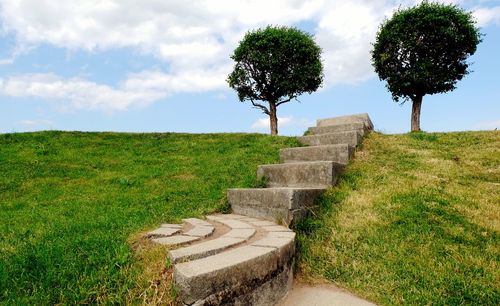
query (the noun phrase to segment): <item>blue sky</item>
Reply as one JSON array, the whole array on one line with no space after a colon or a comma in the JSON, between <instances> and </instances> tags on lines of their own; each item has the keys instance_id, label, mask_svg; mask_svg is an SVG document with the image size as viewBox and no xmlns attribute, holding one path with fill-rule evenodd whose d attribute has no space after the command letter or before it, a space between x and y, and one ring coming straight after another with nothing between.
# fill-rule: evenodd
<instances>
[{"instance_id":1,"label":"blue sky","mask_svg":"<svg viewBox=\"0 0 500 306\"><path fill-rule=\"evenodd\" d=\"M378 80L370 65L370 50L378 25L399 6L413 5L417 1L324 1L320 0L302 1L161 1L79 1L75 3L56 1L0 0L0 133L55 129L60 130L152 132L251 132L268 133L268 119L247 103L239 103L236 95L224 81L232 66L230 54L246 31L270 24L292 25L312 33L322 49L325 66L325 84L318 92L300 97L300 102L290 102L278 108L280 135L298 135L320 118L363 112L369 112L377 130L388 133L401 133L409 130L411 104L400 105L392 101L384 83ZM457 1L449 1L473 11L484 37L475 55L470 58L472 73L459 83L457 89L450 93L424 97L421 126L426 131L480 130L500 128L500 92L498 51L500 47L500 1Z\"/></svg>"}]
</instances>

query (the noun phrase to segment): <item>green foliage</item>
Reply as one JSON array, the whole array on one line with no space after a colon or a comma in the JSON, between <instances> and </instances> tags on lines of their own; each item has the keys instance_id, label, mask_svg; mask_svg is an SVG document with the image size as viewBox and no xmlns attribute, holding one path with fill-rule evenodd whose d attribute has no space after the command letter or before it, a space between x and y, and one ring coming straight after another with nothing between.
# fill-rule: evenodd
<instances>
[{"instance_id":1,"label":"green foliage","mask_svg":"<svg viewBox=\"0 0 500 306\"><path fill-rule=\"evenodd\" d=\"M451 91L455 88L456 82L469 73L467 59L471 55L475 53L477 46L481 41L481 35L475 25L475 21L472 15L456 6L436 3L424 2L412 8L398 10L392 17L381 25L372 52L372 63L381 80L387 81L387 87L392 94L393 99L398 102L401 97L405 101L426 95Z\"/></svg>"},{"instance_id":2,"label":"green foliage","mask_svg":"<svg viewBox=\"0 0 500 306\"><path fill-rule=\"evenodd\" d=\"M259 183L254 176L257 165L278 162L278 149L297 145L295 138L275 137L253 134L136 134L114 133L44 132L0 135L0 305L138 304L144 301L139 295L154 281L148 278L142 283L147 268L155 278L169 264L162 253L157 253L161 263L156 270L140 256L136 257L130 239L163 223L179 222L183 218L203 215L227 208L226 189L230 187L248 187Z\"/></svg>"},{"instance_id":3,"label":"green foliage","mask_svg":"<svg viewBox=\"0 0 500 306\"><path fill-rule=\"evenodd\" d=\"M228 78L229 86L236 90L240 101L250 101L268 115L270 111L266 106L256 103L257 100L273 103L277 106L296 98L303 93L312 93L321 85L323 78L321 58L321 51L310 35L295 28L267 26L269 27L248 32L235 50L231 57L236 63L233 71Z\"/></svg>"}]
</instances>

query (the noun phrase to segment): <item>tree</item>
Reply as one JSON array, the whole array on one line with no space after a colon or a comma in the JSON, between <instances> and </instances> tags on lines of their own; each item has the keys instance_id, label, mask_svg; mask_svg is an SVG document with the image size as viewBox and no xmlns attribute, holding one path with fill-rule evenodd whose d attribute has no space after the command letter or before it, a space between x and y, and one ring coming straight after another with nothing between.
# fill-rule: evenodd
<instances>
[{"instance_id":1,"label":"tree","mask_svg":"<svg viewBox=\"0 0 500 306\"><path fill-rule=\"evenodd\" d=\"M406 9L400 9L393 14L392 18L383 22L378 32L372 51L372 63L381 80L386 80L388 89L392 94L392 98L397 102L401 99L405 102L412 100L411 131L420 131L420 113L423 96L447 92L456 89L456 83L469 73L467 59L471 55L475 53L477 46L481 41L481 35L470 12L465 11L454 5L431 3L425 1L419 5Z\"/></svg>"},{"instance_id":2,"label":"tree","mask_svg":"<svg viewBox=\"0 0 500 306\"><path fill-rule=\"evenodd\" d=\"M321 56L321 50L314 41L311 35L295 28L267 26L269 27L248 32L235 50L231 58L236 62L233 70L228 77L229 86L237 91L240 102L250 101L253 106L269 116L272 135L277 135L278 131L277 107L294 99L304 93L311 93L317 90L323 80Z\"/></svg>"}]
</instances>

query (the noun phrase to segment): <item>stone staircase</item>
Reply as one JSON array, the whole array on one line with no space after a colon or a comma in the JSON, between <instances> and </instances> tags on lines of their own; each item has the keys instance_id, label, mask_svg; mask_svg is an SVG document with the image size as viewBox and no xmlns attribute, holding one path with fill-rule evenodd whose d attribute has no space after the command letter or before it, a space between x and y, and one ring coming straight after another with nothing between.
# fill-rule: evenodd
<instances>
[{"instance_id":1,"label":"stone staircase","mask_svg":"<svg viewBox=\"0 0 500 306\"><path fill-rule=\"evenodd\" d=\"M313 206L316 199L328 188L336 184L342 171L353 155L355 147L369 131L373 130L373 124L367 114L354 115L318 120L316 127L309 128L307 136L299 137L299 141L309 147L288 148L280 151L281 164L258 166L257 177L266 180L268 188L241 188L228 190L228 200L233 213L207 216L205 220L193 218L185 219L183 224L164 224L157 229L146 234L155 243L181 247L168 252L170 260L174 265L174 283L180 302L186 305L274 305L284 297L292 285L295 248L295 233L289 228L306 216Z\"/></svg>"}]
</instances>

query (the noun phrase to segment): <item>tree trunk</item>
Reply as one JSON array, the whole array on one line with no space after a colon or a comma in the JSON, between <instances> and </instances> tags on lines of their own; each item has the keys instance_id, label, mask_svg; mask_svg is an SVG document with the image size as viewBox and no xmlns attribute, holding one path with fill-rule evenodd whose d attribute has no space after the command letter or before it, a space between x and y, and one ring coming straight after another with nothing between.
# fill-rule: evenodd
<instances>
[{"instance_id":1,"label":"tree trunk","mask_svg":"<svg viewBox=\"0 0 500 306\"><path fill-rule=\"evenodd\" d=\"M412 99L412 104L411 125L411 130L412 132L416 131L420 131L420 117L422 101L423 96L416 96L416 97Z\"/></svg>"},{"instance_id":2,"label":"tree trunk","mask_svg":"<svg viewBox=\"0 0 500 306\"><path fill-rule=\"evenodd\" d=\"M278 128L277 109L276 104L272 102L269 102L270 107L269 108L270 126L271 131L271 135L277 135L278 133Z\"/></svg>"}]
</instances>

